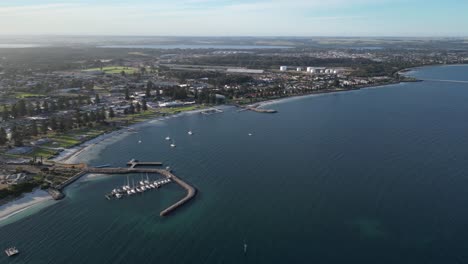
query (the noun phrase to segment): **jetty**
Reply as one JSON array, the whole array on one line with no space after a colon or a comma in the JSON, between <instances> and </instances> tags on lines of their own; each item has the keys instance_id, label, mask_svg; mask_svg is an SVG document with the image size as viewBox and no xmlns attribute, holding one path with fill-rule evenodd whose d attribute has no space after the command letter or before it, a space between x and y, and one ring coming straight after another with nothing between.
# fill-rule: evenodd
<instances>
[{"instance_id":1,"label":"jetty","mask_svg":"<svg viewBox=\"0 0 468 264\"><path fill-rule=\"evenodd\" d=\"M161 162L141 162L135 159L131 159L127 164L130 168L134 168L138 166L161 166L164 164Z\"/></svg>"},{"instance_id":2,"label":"jetty","mask_svg":"<svg viewBox=\"0 0 468 264\"><path fill-rule=\"evenodd\" d=\"M268 109L258 108L261 106L258 104L245 106L237 104L234 105L242 109L240 110L239 111L239 112L243 110L245 111L246 110L261 113L277 113L277 110L272 109Z\"/></svg>"},{"instance_id":3,"label":"jetty","mask_svg":"<svg viewBox=\"0 0 468 264\"><path fill-rule=\"evenodd\" d=\"M52 187L48 191L54 199L59 200L64 198L65 196L62 191L65 187L77 180L84 175L91 173L102 174L118 174L141 173L153 173L161 175L180 186L186 190L186 195L182 199L160 212L160 216L166 216L173 212L188 202L195 197L197 193L197 189L184 181L175 175L170 170L151 168L135 168L138 166L159 166L163 164L160 162L140 162L132 158L127 164L129 167L124 168L120 167L85 167L82 171L58 186Z\"/></svg>"}]
</instances>

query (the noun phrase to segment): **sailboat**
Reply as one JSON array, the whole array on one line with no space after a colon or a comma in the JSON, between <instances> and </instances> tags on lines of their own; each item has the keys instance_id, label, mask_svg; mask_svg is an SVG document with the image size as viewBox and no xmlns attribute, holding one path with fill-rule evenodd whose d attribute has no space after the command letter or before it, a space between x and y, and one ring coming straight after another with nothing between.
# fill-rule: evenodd
<instances>
[{"instance_id":1,"label":"sailboat","mask_svg":"<svg viewBox=\"0 0 468 264\"><path fill-rule=\"evenodd\" d=\"M176 147L174 139L170 145L171 148L175 148Z\"/></svg>"},{"instance_id":2,"label":"sailboat","mask_svg":"<svg viewBox=\"0 0 468 264\"><path fill-rule=\"evenodd\" d=\"M244 254L248 253L247 252L247 244L244 240Z\"/></svg>"}]
</instances>

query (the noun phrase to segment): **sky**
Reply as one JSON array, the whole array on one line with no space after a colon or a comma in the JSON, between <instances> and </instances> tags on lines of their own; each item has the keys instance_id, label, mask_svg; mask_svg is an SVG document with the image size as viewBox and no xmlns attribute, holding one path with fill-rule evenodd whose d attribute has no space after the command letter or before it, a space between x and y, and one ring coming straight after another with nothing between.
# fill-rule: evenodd
<instances>
[{"instance_id":1,"label":"sky","mask_svg":"<svg viewBox=\"0 0 468 264\"><path fill-rule=\"evenodd\" d=\"M468 0L282 0L123 0L83 0L79 1L43 0L0 0L0 35L126 35L149 36L349 36L363 36L468 37Z\"/></svg>"}]
</instances>

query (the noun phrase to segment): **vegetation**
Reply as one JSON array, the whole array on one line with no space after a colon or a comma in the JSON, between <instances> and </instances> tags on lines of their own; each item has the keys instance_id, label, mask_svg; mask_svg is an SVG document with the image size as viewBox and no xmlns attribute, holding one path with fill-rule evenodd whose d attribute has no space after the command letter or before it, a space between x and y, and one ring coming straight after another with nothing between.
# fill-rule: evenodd
<instances>
[{"instance_id":1,"label":"vegetation","mask_svg":"<svg viewBox=\"0 0 468 264\"><path fill-rule=\"evenodd\" d=\"M122 74L122 72L125 74L133 74L139 71L139 69L137 68L132 67L116 66L106 66L108 67L104 67L90 68L82 71L101 71L107 74Z\"/></svg>"}]
</instances>

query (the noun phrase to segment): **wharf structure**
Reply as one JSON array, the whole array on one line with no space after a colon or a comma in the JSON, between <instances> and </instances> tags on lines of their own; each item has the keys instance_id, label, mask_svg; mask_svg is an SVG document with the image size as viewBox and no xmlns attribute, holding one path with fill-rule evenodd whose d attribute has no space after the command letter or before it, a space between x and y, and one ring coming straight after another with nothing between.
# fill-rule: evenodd
<instances>
[{"instance_id":1,"label":"wharf structure","mask_svg":"<svg viewBox=\"0 0 468 264\"><path fill-rule=\"evenodd\" d=\"M48 193L56 200L63 199L65 196L62 191L64 188L77 180L84 175L89 173L104 174L118 174L141 173L154 173L159 174L174 182L186 190L186 195L182 199L160 212L160 216L166 216L185 204L195 197L197 193L197 189L184 181L169 171L164 169L146 168L141 168L143 166L159 166L163 164L160 162L141 162L133 159L127 163L128 168L114 167L116 168L106 167L107 168L89 167L84 168L81 172L77 174L63 183L52 188L49 188ZM140 168L136 168L136 167L140 166Z\"/></svg>"},{"instance_id":2,"label":"wharf structure","mask_svg":"<svg viewBox=\"0 0 468 264\"><path fill-rule=\"evenodd\" d=\"M247 110L256 112L261 113L277 113L277 110L271 109L267 109L259 108L260 104L245 106L237 104L234 106L236 106L243 109L243 110Z\"/></svg>"}]
</instances>

